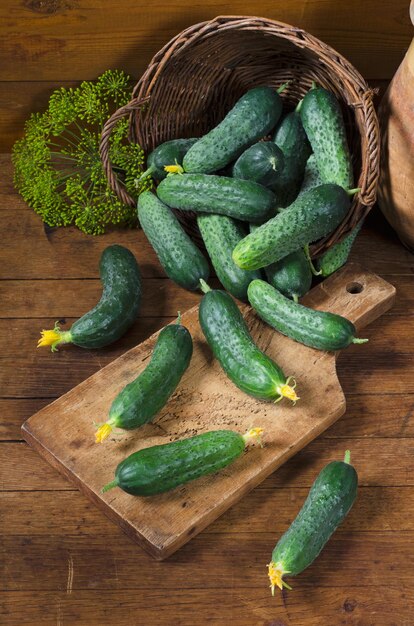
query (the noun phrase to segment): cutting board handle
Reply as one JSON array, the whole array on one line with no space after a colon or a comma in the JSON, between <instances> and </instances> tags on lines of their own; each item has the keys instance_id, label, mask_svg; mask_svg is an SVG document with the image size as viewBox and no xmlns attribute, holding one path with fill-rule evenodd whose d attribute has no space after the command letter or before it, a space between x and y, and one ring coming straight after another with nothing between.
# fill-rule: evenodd
<instances>
[{"instance_id":1,"label":"cutting board handle","mask_svg":"<svg viewBox=\"0 0 414 626\"><path fill-rule=\"evenodd\" d=\"M319 310L325 310L343 315L353 322L358 330L369 324L392 307L396 293L395 287L378 276L369 272L356 263L349 263L319 284L303 299L303 304Z\"/></svg>"}]
</instances>

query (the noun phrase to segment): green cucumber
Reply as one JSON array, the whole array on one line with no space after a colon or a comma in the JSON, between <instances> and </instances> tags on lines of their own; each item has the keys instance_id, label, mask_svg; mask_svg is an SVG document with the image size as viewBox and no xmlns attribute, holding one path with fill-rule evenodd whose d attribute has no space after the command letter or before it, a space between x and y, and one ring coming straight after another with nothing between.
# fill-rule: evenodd
<instances>
[{"instance_id":1,"label":"green cucumber","mask_svg":"<svg viewBox=\"0 0 414 626\"><path fill-rule=\"evenodd\" d=\"M295 519L276 545L273 551L271 561L267 567L273 596L275 587L292 589L283 579L284 576L296 576L308 567L317 557L335 530L343 521L353 505L356 498L358 485L358 478L356 470L350 463L350 452L346 451L344 461L333 461L324 467L315 481L301 509Z\"/></svg>"},{"instance_id":2,"label":"green cucumber","mask_svg":"<svg viewBox=\"0 0 414 626\"><path fill-rule=\"evenodd\" d=\"M221 283L225 289L235 297L244 300L247 298L247 288L250 282L256 278L260 278L260 272L256 271L248 271L240 269L234 262L232 258L232 252L237 243L247 234L241 223L236 221L232 218L224 215L206 214L202 214L197 217L197 223L205 245L216 273Z\"/></svg>"},{"instance_id":3,"label":"green cucumber","mask_svg":"<svg viewBox=\"0 0 414 626\"><path fill-rule=\"evenodd\" d=\"M326 277L336 271L345 264L348 259L350 253L355 240L361 229L363 221L360 221L349 234L338 243L333 245L325 254L317 260L317 266L322 276Z\"/></svg>"},{"instance_id":4,"label":"green cucumber","mask_svg":"<svg viewBox=\"0 0 414 626\"><path fill-rule=\"evenodd\" d=\"M84 348L100 348L106 346L119 339L135 321L141 304L141 293L142 285L139 267L133 254L125 247L118 245L111 245L103 251L100 261L100 276L103 286L103 292L99 303L91 310L75 322L68 331L61 331L57 323L53 330L42 331L42 336L38 343L38 347L51 345L51 351L56 351L58 345L62 344L71 343Z\"/></svg>"},{"instance_id":5,"label":"green cucumber","mask_svg":"<svg viewBox=\"0 0 414 626\"><path fill-rule=\"evenodd\" d=\"M309 291L312 283L312 273L308 259L302 248L291 253L279 261L268 266L265 270L267 281L276 289L286 296L293 299L295 302Z\"/></svg>"},{"instance_id":6,"label":"green cucumber","mask_svg":"<svg viewBox=\"0 0 414 626\"><path fill-rule=\"evenodd\" d=\"M356 338L356 328L348 319L336 314L314 310L294 302L283 295L263 280L255 280L250 283L248 290L248 298L251 305L262 319L271 326L283 334L303 344L320 350L335 351L346 347L352 343L361 344L369 340Z\"/></svg>"},{"instance_id":7,"label":"green cucumber","mask_svg":"<svg viewBox=\"0 0 414 626\"><path fill-rule=\"evenodd\" d=\"M155 251L162 266L169 277L179 285L189 290L196 290L199 286L200 279L208 280L209 272L209 264L203 254L184 230L171 210L150 192L142 192L138 200L138 218L144 232Z\"/></svg>"},{"instance_id":8,"label":"green cucumber","mask_svg":"<svg viewBox=\"0 0 414 626\"><path fill-rule=\"evenodd\" d=\"M322 179L320 175L316 161L315 155L311 154L307 161L305 169L303 181L299 193L302 194L309 190L319 186L323 183Z\"/></svg>"},{"instance_id":9,"label":"green cucumber","mask_svg":"<svg viewBox=\"0 0 414 626\"><path fill-rule=\"evenodd\" d=\"M249 221L253 223L261 223L274 214L275 196L269 189L253 181L236 179L216 175L198 174L175 174L168 177L161 182L157 189L157 196L167 205L174 208L191 211L223 214L244 221Z\"/></svg>"},{"instance_id":10,"label":"green cucumber","mask_svg":"<svg viewBox=\"0 0 414 626\"><path fill-rule=\"evenodd\" d=\"M233 252L233 261L243 269L256 269L267 266L279 260L309 243L317 240L333 231L341 222L349 210L350 200L348 193L340 186L332 184L325 184L308 191L299 197L287 208L256 230L245 237L236 247Z\"/></svg>"},{"instance_id":11,"label":"green cucumber","mask_svg":"<svg viewBox=\"0 0 414 626\"><path fill-rule=\"evenodd\" d=\"M247 147L268 134L276 125L282 111L282 101L277 91L271 87L263 86L251 89L243 95L220 123L192 146L184 157L183 166L185 171L195 173L211 173L223 168L229 163L237 158Z\"/></svg>"},{"instance_id":12,"label":"green cucumber","mask_svg":"<svg viewBox=\"0 0 414 626\"><path fill-rule=\"evenodd\" d=\"M304 130L299 113L294 110L283 118L274 135L273 140L278 147L282 150L284 157L284 168L279 177L271 187L278 199L278 207L283 208L291 204L295 199L298 193L303 180L306 163L311 151L310 145Z\"/></svg>"},{"instance_id":13,"label":"green cucumber","mask_svg":"<svg viewBox=\"0 0 414 626\"><path fill-rule=\"evenodd\" d=\"M242 454L250 440L259 438L263 429L256 428L250 430L243 436L236 432L229 430L219 430L207 432L199 435L165 444L142 449L130 455L119 464L115 471L115 479L103 487L102 492L106 492L114 487L119 487L128 494L142 496L149 496L165 492L202 476L214 473L232 463Z\"/></svg>"},{"instance_id":14,"label":"green cucumber","mask_svg":"<svg viewBox=\"0 0 414 626\"><path fill-rule=\"evenodd\" d=\"M302 100L300 106L300 115L306 133L313 150L322 180L326 183L333 183L341 186L345 189L350 189L353 185L353 177L351 157L347 141L343 115L338 101L331 92L320 87L312 87Z\"/></svg>"},{"instance_id":15,"label":"green cucumber","mask_svg":"<svg viewBox=\"0 0 414 626\"><path fill-rule=\"evenodd\" d=\"M298 399L293 386L289 385L291 377L287 379L280 367L256 346L250 334L239 308L229 294L220 290L212 290L204 283L201 287L205 293L199 307L199 319L202 330L210 347L226 374L239 389L256 398L266 400L279 401L285 396L294 402Z\"/></svg>"},{"instance_id":16,"label":"green cucumber","mask_svg":"<svg viewBox=\"0 0 414 626\"><path fill-rule=\"evenodd\" d=\"M312 273L310 263L305 251L301 248L285 257L279 261L264 268L267 282L286 296L297 302L299 298L309 291L312 281ZM250 225L250 232L253 232L259 227L255 225Z\"/></svg>"},{"instance_id":17,"label":"green cucumber","mask_svg":"<svg viewBox=\"0 0 414 626\"><path fill-rule=\"evenodd\" d=\"M164 168L167 166L176 164L181 165L185 155L192 145L194 145L198 139L196 138L192 138L188 139L176 139L165 142L154 149L147 157L147 170L140 175L139 180L141 180L148 176L151 176L158 182L162 180L167 176L167 172Z\"/></svg>"},{"instance_id":18,"label":"green cucumber","mask_svg":"<svg viewBox=\"0 0 414 626\"><path fill-rule=\"evenodd\" d=\"M232 173L232 177L241 179L252 180L264 186L269 186L277 182L284 167L284 155L280 148L273 142L269 141L265 142L259 142L248 148L242 153L233 166Z\"/></svg>"},{"instance_id":19,"label":"green cucumber","mask_svg":"<svg viewBox=\"0 0 414 626\"><path fill-rule=\"evenodd\" d=\"M152 420L159 411L166 403L176 388L191 360L193 346L190 333L180 322L180 316L178 322L164 327L159 334L150 361L137 378L125 386L112 402L109 413L109 419L99 427L96 433L96 442L102 442L109 436L113 428L134 429Z\"/></svg>"}]
</instances>

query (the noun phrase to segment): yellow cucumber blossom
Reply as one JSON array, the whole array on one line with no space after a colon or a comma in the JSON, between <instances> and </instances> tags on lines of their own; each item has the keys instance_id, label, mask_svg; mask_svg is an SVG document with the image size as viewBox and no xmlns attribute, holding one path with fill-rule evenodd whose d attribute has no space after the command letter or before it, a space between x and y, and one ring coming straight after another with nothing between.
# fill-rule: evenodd
<instances>
[{"instance_id":1,"label":"yellow cucumber blossom","mask_svg":"<svg viewBox=\"0 0 414 626\"><path fill-rule=\"evenodd\" d=\"M38 341L37 347L51 346L51 351L53 352L57 351L57 345L64 343L70 343L71 339L70 331L61 331L59 327L57 321L53 330L42 330L40 339Z\"/></svg>"}]
</instances>

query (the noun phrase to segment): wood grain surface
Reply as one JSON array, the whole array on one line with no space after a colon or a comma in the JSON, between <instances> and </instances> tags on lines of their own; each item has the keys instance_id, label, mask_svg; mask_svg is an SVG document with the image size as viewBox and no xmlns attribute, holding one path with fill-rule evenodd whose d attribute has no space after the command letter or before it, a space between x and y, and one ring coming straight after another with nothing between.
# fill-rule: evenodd
<instances>
[{"instance_id":1,"label":"wood grain surface","mask_svg":"<svg viewBox=\"0 0 414 626\"><path fill-rule=\"evenodd\" d=\"M256 5L243 0L227 1L213 0L200 4L180 0L170 3L160 0L149 3L141 1L119 0L115 3L101 0L3 0L0 4L0 151L9 150L17 137L21 135L24 121L33 110L42 110L54 88L61 86L71 86L80 80L93 79L108 68L122 68L136 80L140 77L154 54L175 35L190 25L213 18L218 15L256 15L278 20L303 28L332 46L349 59L364 76L376 86L379 81L389 80L396 70L412 37L412 26L409 19L408 0L383 0L379 3L373 0L342 2L338 0L263 0Z\"/></svg>"},{"instance_id":2,"label":"wood grain surface","mask_svg":"<svg viewBox=\"0 0 414 626\"><path fill-rule=\"evenodd\" d=\"M336 375L335 354L313 350L275 332L258 318L250 307L243 305L242 310L247 324L257 345L279 364L287 375L295 378L300 399L294 407L287 403L266 403L250 397L231 384L212 354L200 328L197 306L182 314L182 324L191 332L194 348L191 362L176 391L151 424L132 432L123 433L121 441L115 433L103 446L93 443L94 421L104 421L113 400L122 388L137 377L148 364L158 333L123 355L25 422L22 429L26 441L95 503L131 537L157 559L164 559L181 547L340 417L345 412L345 400ZM225 470L153 498L134 498L118 489L108 494L100 494L103 484L112 480L116 466L127 456L136 450L213 430L224 428L244 433L254 425L264 429L265 446L251 451ZM309 292L303 302L314 308L344 315L361 329L392 307L396 290L391 284L353 264L349 264ZM356 285L358 292L352 293Z\"/></svg>"},{"instance_id":3,"label":"wood grain surface","mask_svg":"<svg viewBox=\"0 0 414 626\"><path fill-rule=\"evenodd\" d=\"M88 500L21 440L20 429L22 421L141 341L173 318L157 313L156 303L119 344L100 352L68 349L56 355L35 348L39 330L52 324L56 318L37 308L42 317L26 317L26 310L13 311L11 298L5 315L3 300L0 305L0 537L0 622L8 626L39 625L90 626L194 626L235 624L246 626L411 626L414 622L414 531L413 527L414 477L414 258L401 245L377 210L372 213L356 242L351 258L398 287L395 306L365 330L370 342L364 346L351 346L337 360L338 376L347 398L347 410L342 418L168 560L158 564L137 547ZM45 231L40 221L13 192L8 156L0 157L0 212L2 232L0 251L0 277L12 282L16 299L23 303L26 286L37 280L39 292L51 302L54 284L61 283L54 302L54 313L63 318L69 292L84 313L91 302L84 290L81 301L72 285L86 278L98 289L98 261L103 247L116 241L132 248L144 270L144 291L147 278L160 287L168 282L140 232L129 231L96 238L86 237L72 228ZM298 510L315 476L328 461L339 457L349 447L360 478L359 496L351 513L315 563L294 581L294 592L271 597L265 569L274 545ZM171 297L192 307L199 298L171 285ZM33 288L32 307L41 306Z\"/></svg>"}]
</instances>

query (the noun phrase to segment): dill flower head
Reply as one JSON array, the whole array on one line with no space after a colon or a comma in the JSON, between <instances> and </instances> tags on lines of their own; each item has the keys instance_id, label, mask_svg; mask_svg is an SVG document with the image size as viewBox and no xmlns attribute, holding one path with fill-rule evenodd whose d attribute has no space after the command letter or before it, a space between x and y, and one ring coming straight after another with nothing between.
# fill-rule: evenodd
<instances>
[{"instance_id":1,"label":"dill flower head","mask_svg":"<svg viewBox=\"0 0 414 626\"><path fill-rule=\"evenodd\" d=\"M29 206L51 227L75 225L84 232L93 235L103 233L114 225L131 226L137 225L136 211L119 200L108 184L99 155L99 144L102 127L114 110L128 102L131 94L129 76L119 70L108 70L95 81L85 81L77 88L60 88L52 93L46 112L32 114L25 124L25 135L14 144L12 155L14 170L14 184ZM110 138L110 159L116 175L124 183L130 195L137 197L141 191L150 187L152 183L147 178L137 187L135 180L143 170L144 154L140 146L128 143L128 120L119 120Z\"/></svg>"}]
</instances>

